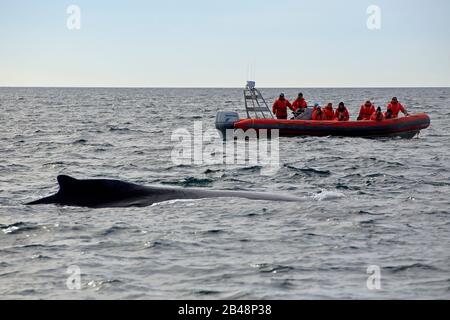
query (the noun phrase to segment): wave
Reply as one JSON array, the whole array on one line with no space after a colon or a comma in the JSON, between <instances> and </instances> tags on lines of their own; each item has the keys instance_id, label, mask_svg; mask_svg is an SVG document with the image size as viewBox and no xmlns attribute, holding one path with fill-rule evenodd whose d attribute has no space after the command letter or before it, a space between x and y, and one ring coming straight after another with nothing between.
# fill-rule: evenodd
<instances>
[{"instance_id":1,"label":"wave","mask_svg":"<svg viewBox=\"0 0 450 320\"><path fill-rule=\"evenodd\" d=\"M322 190L322 191L318 193L313 195L312 198L317 201L324 201L338 199L343 198L346 196L344 194L339 192L335 191Z\"/></svg>"},{"instance_id":2,"label":"wave","mask_svg":"<svg viewBox=\"0 0 450 320\"><path fill-rule=\"evenodd\" d=\"M110 126L109 131L116 131L121 132L130 131L130 129L126 127L123 128L114 126L112 127L111 128Z\"/></svg>"},{"instance_id":3,"label":"wave","mask_svg":"<svg viewBox=\"0 0 450 320\"><path fill-rule=\"evenodd\" d=\"M257 264L251 265L255 268L258 268L260 273L285 273L295 269L293 267L285 265L271 264L265 263L261 263L263 264Z\"/></svg>"},{"instance_id":4,"label":"wave","mask_svg":"<svg viewBox=\"0 0 450 320\"><path fill-rule=\"evenodd\" d=\"M262 166L256 165L255 166L243 167L238 169L238 171L243 172L259 172L260 169L261 171Z\"/></svg>"},{"instance_id":5,"label":"wave","mask_svg":"<svg viewBox=\"0 0 450 320\"><path fill-rule=\"evenodd\" d=\"M204 172L204 174L209 174L218 172L222 171L219 169L206 169Z\"/></svg>"},{"instance_id":6,"label":"wave","mask_svg":"<svg viewBox=\"0 0 450 320\"><path fill-rule=\"evenodd\" d=\"M210 229L212 230L207 230L202 233L206 234L221 234L225 232L224 230L218 229Z\"/></svg>"},{"instance_id":7,"label":"wave","mask_svg":"<svg viewBox=\"0 0 450 320\"><path fill-rule=\"evenodd\" d=\"M81 139L77 140L71 143L74 144L81 144L83 145L87 143L87 140L85 139Z\"/></svg>"},{"instance_id":8,"label":"wave","mask_svg":"<svg viewBox=\"0 0 450 320\"><path fill-rule=\"evenodd\" d=\"M167 171L174 169L187 168L191 168L192 166L193 165L183 164L180 164L176 165L170 166L164 169Z\"/></svg>"},{"instance_id":9,"label":"wave","mask_svg":"<svg viewBox=\"0 0 450 320\"><path fill-rule=\"evenodd\" d=\"M433 271L439 271L440 269L430 265L419 263L416 263L408 265L390 266L384 267L384 269L386 269L394 273L405 271L407 271L411 269L417 269Z\"/></svg>"},{"instance_id":10,"label":"wave","mask_svg":"<svg viewBox=\"0 0 450 320\"><path fill-rule=\"evenodd\" d=\"M129 229L129 227L123 226L114 225L114 226L108 228L100 232L100 235L105 236L118 233L123 231Z\"/></svg>"},{"instance_id":11,"label":"wave","mask_svg":"<svg viewBox=\"0 0 450 320\"><path fill-rule=\"evenodd\" d=\"M199 290L193 290L193 292L191 293L198 295L216 295L221 293L220 291L210 290L201 289Z\"/></svg>"},{"instance_id":12,"label":"wave","mask_svg":"<svg viewBox=\"0 0 450 320\"><path fill-rule=\"evenodd\" d=\"M308 176L316 175L323 176L329 176L331 175L331 171L327 170L321 170L308 167L303 168L299 168L291 165L286 165L285 167L289 169L300 173L305 174Z\"/></svg>"},{"instance_id":13,"label":"wave","mask_svg":"<svg viewBox=\"0 0 450 320\"><path fill-rule=\"evenodd\" d=\"M0 230L1 230L6 234L16 234L24 231L28 231L38 229L38 227L36 224L32 223L21 222L17 222L9 225L6 225L0 224Z\"/></svg>"}]
</instances>

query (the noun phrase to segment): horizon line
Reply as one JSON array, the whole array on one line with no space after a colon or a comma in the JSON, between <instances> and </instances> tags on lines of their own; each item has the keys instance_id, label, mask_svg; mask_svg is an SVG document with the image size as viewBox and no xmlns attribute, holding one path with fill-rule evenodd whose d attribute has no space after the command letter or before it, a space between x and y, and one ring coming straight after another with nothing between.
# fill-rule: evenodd
<instances>
[{"instance_id":1,"label":"horizon line","mask_svg":"<svg viewBox=\"0 0 450 320\"><path fill-rule=\"evenodd\" d=\"M50 88L73 89L242 89L246 87L242 86L236 87L234 86L163 86L61 86L57 85L47 86L1 86L0 84L0 88ZM436 86L433 85L429 86L322 86L300 86L296 87L292 86L285 86L287 87L280 86L270 87L266 86L256 87L262 89L299 89L303 88L308 89L389 89L393 88L398 89L406 89L421 88L428 89L426 88L441 89L439 88L445 89L450 88L450 86Z\"/></svg>"}]
</instances>

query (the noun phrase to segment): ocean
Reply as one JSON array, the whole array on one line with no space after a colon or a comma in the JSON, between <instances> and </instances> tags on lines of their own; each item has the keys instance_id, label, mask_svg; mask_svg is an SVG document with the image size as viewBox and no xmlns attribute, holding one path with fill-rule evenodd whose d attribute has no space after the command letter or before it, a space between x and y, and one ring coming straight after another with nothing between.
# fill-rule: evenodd
<instances>
[{"instance_id":1,"label":"ocean","mask_svg":"<svg viewBox=\"0 0 450 320\"><path fill-rule=\"evenodd\" d=\"M274 175L262 175L260 166L198 163L175 164L172 157L175 142L171 138L174 131L181 129L194 133L194 122L201 122L204 130L214 128L214 118L218 110L237 111L244 117L242 89L133 89L93 88L0 88L0 299L450 299L450 88L322 89L301 89L309 103L345 102L354 119L363 101L370 99L382 107L395 95L413 113L426 112L431 118L431 126L412 139L371 139L324 137L279 138L280 169ZM95 209L47 205L25 207L25 203L57 191L56 176L64 173L79 178L100 178L119 179L146 185L154 184L213 189L244 190L296 195L304 200L297 203L261 201L231 198L171 201L142 208L117 208ZM282 91L292 100L300 89L261 89L270 103Z\"/></svg>"}]
</instances>

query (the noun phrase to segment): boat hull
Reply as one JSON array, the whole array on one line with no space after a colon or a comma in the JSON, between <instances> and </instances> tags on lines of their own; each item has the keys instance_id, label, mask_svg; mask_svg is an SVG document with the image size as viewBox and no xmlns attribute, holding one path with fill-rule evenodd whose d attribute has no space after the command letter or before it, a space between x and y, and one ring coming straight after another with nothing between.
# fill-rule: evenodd
<instances>
[{"instance_id":1,"label":"boat hull","mask_svg":"<svg viewBox=\"0 0 450 320\"><path fill-rule=\"evenodd\" d=\"M279 130L279 136L332 136L355 137L387 137L398 136L404 138L411 138L430 125L430 117L424 113L410 116L380 121L347 121L343 122L337 121L288 120L270 119L246 119L240 120L234 123L234 129L241 129L245 131L251 129L258 131L264 129L269 131L274 130Z\"/></svg>"}]
</instances>

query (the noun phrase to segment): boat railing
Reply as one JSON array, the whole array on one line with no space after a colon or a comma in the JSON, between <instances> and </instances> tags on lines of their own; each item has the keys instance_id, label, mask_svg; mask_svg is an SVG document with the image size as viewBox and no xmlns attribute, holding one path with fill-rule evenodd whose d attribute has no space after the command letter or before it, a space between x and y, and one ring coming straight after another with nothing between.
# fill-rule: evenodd
<instances>
[{"instance_id":1,"label":"boat railing","mask_svg":"<svg viewBox=\"0 0 450 320\"><path fill-rule=\"evenodd\" d=\"M248 119L254 118L259 119L274 118L274 117L267 103L259 90L255 86L255 81L247 81L246 87L244 89L244 95L245 107Z\"/></svg>"}]
</instances>

